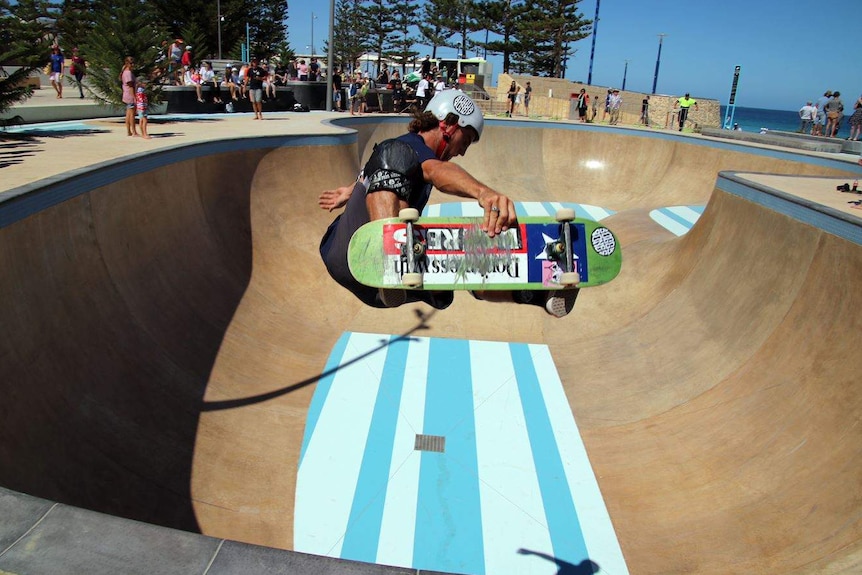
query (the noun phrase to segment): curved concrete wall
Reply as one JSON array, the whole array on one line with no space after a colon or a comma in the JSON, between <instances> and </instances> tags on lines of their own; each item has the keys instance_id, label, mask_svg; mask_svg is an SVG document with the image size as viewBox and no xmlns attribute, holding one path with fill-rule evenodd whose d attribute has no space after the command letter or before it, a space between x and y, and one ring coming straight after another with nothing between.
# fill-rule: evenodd
<instances>
[{"instance_id":1,"label":"curved concrete wall","mask_svg":"<svg viewBox=\"0 0 862 575\"><path fill-rule=\"evenodd\" d=\"M559 322L527 306L492 308L461 293L450 309L429 319L430 336L546 343L550 347L632 573L764 571L833 572L859 564L860 397L854 383L861 367L851 334L858 333L862 255L858 244L742 197L716 172L725 170L849 176L857 168L840 162L663 135L555 125L504 126L490 121L482 140L462 162L481 179L520 200L571 201L600 205L620 212L605 221L617 232L624 249L624 271L612 284L583 292L572 315ZM409 309L371 310L329 281L317 254L317 242L332 217L315 206L319 190L351 181L376 140L404 132L404 120L364 118L338 122L358 130L355 136L244 140L198 145L102 167L89 176L34 189L0 205L0 325L0 386L6 407L0 420L0 486L115 515L262 545L291 549L296 469L308 405L330 350L343 331L406 333L417 321ZM677 240L646 217L652 207L708 201L709 206L691 233Z\"/></svg>"}]
</instances>

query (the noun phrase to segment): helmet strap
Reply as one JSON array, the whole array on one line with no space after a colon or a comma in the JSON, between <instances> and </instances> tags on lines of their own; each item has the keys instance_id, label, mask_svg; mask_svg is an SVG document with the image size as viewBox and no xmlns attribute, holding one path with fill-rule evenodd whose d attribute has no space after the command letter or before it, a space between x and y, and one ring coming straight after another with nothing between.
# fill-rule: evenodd
<instances>
[{"instance_id":1,"label":"helmet strap","mask_svg":"<svg viewBox=\"0 0 862 575\"><path fill-rule=\"evenodd\" d=\"M451 139L452 135L457 128L457 124L453 125L447 124L441 120L439 126L442 134L441 139L435 154L437 158L441 158Z\"/></svg>"}]
</instances>

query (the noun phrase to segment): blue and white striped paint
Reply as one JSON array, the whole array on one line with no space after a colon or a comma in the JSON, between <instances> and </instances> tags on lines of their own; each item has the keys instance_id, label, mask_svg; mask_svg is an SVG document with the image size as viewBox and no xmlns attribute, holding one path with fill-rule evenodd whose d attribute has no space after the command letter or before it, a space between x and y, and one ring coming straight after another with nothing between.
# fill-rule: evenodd
<instances>
[{"instance_id":1,"label":"blue and white striped paint","mask_svg":"<svg viewBox=\"0 0 862 575\"><path fill-rule=\"evenodd\" d=\"M612 215L616 212L601 207L584 204L565 202L515 202L516 213L520 215L533 216L543 216L554 217L558 209L565 208L575 209L576 217L599 221ZM452 202L454 203L434 204L428 205L423 212L423 217L478 217L483 215L483 209L475 202Z\"/></svg>"},{"instance_id":2,"label":"blue and white striped paint","mask_svg":"<svg viewBox=\"0 0 862 575\"><path fill-rule=\"evenodd\" d=\"M676 235L681 236L687 233L694 225L699 218L704 213L705 206L701 205L696 205L692 206L674 206L657 209L650 212L650 217L660 225Z\"/></svg>"},{"instance_id":3,"label":"blue and white striped paint","mask_svg":"<svg viewBox=\"0 0 862 575\"><path fill-rule=\"evenodd\" d=\"M389 336L346 332L335 346L311 404L300 457L295 506L295 550L304 552L417 569L476 574L553 574L561 566L539 555L518 553L523 548L576 565L589 558L609 574L628 572L583 444L548 348L544 345ZM414 451L415 434L444 435L445 453Z\"/></svg>"}]
</instances>

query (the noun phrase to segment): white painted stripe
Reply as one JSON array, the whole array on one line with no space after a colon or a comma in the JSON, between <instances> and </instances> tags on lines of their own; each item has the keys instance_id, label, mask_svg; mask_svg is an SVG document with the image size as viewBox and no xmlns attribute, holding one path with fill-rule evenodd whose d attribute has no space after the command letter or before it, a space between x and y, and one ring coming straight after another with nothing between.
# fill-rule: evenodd
<instances>
[{"instance_id":1,"label":"white painted stripe","mask_svg":"<svg viewBox=\"0 0 862 575\"><path fill-rule=\"evenodd\" d=\"M700 213L687 206L675 206L667 208L667 209L683 219L691 223L692 225L697 222L697 221L701 215Z\"/></svg>"},{"instance_id":2,"label":"white painted stripe","mask_svg":"<svg viewBox=\"0 0 862 575\"><path fill-rule=\"evenodd\" d=\"M591 219L595 221L600 221L605 218L609 217L612 214L607 210L600 207L589 205L579 205L581 213L580 217L586 216L587 219Z\"/></svg>"},{"instance_id":3,"label":"white painted stripe","mask_svg":"<svg viewBox=\"0 0 862 575\"><path fill-rule=\"evenodd\" d=\"M518 202L517 205L519 209L517 213L522 213L527 216L548 216L547 211L542 202Z\"/></svg>"},{"instance_id":4,"label":"white painted stripe","mask_svg":"<svg viewBox=\"0 0 862 575\"><path fill-rule=\"evenodd\" d=\"M302 525L302 530L295 534L295 550L321 555L339 556L347 525L386 355L384 348L351 365L344 364L389 340L387 335L353 333L346 347L341 367L335 375L330 393L324 406L298 473L297 490L302 496L296 498L295 525Z\"/></svg>"},{"instance_id":5,"label":"white painted stripe","mask_svg":"<svg viewBox=\"0 0 862 575\"><path fill-rule=\"evenodd\" d=\"M378 546L377 563L408 567L412 565L413 556L421 454L414 450L415 435L422 432L424 425L425 398L429 358L430 338L415 338L410 341L398 421L395 433L395 439Z\"/></svg>"},{"instance_id":6,"label":"white painted stripe","mask_svg":"<svg viewBox=\"0 0 862 575\"><path fill-rule=\"evenodd\" d=\"M556 572L547 561L516 553L518 549L525 548L550 553L552 548L517 382L509 346L505 343L472 341L470 346L475 412L483 538L485 546L485 574L545 574Z\"/></svg>"},{"instance_id":7,"label":"white painted stripe","mask_svg":"<svg viewBox=\"0 0 862 575\"><path fill-rule=\"evenodd\" d=\"M678 236L682 236L688 232L690 228L682 224L658 210L654 210L650 212L650 217L660 225L672 233Z\"/></svg>"},{"instance_id":8,"label":"white painted stripe","mask_svg":"<svg viewBox=\"0 0 862 575\"><path fill-rule=\"evenodd\" d=\"M533 344L529 346L559 450L561 455L570 489L573 495L578 518L590 558L601 566L602 572L617 575L627 574L628 570L612 524L586 451L549 350L547 346Z\"/></svg>"},{"instance_id":9,"label":"white painted stripe","mask_svg":"<svg viewBox=\"0 0 862 575\"><path fill-rule=\"evenodd\" d=\"M463 202L461 205L462 215L465 217L480 217L484 215L484 209L475 201L471 202Z\"/></svg>"},{"instance_id":10,"label":"white painted stripe","mask_svg":"<svg viewBox=\"0 0 862 575\"><path fill-rule=\"evenodd\" d=\"M472 341L470 345L476 425L476 444L479 461L479 490L482 508L482 532L485 545L485 573L540 574L555 572L546 561L536 561L535 557L517 554L520 548L551 551L551 544L524 414L509 346L505 343Z\"/></svg>"}]
</instances>

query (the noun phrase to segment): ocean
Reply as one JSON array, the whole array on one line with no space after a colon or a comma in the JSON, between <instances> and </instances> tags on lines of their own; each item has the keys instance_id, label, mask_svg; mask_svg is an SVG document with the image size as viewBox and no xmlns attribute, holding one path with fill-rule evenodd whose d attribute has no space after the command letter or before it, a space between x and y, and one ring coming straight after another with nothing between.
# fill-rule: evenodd
<instances>
[{"instance_id":1,"label":"ocean","mask_svg":"<svg viewBox=\"0 0 862 575\"><path fill-rule=\"evenodd\" d=\"M742 107L737 105L734 112L733 122L739 124L743 131L750 132L760 132L763 127L769 130L796 132L800 127L801 123L797 111L789 111ZM838 137L847 137L849 133L848 116L846 112L838 133ZM724 123L727 107L722 105L720 122Z\"/></svg>"}]
</instances>

